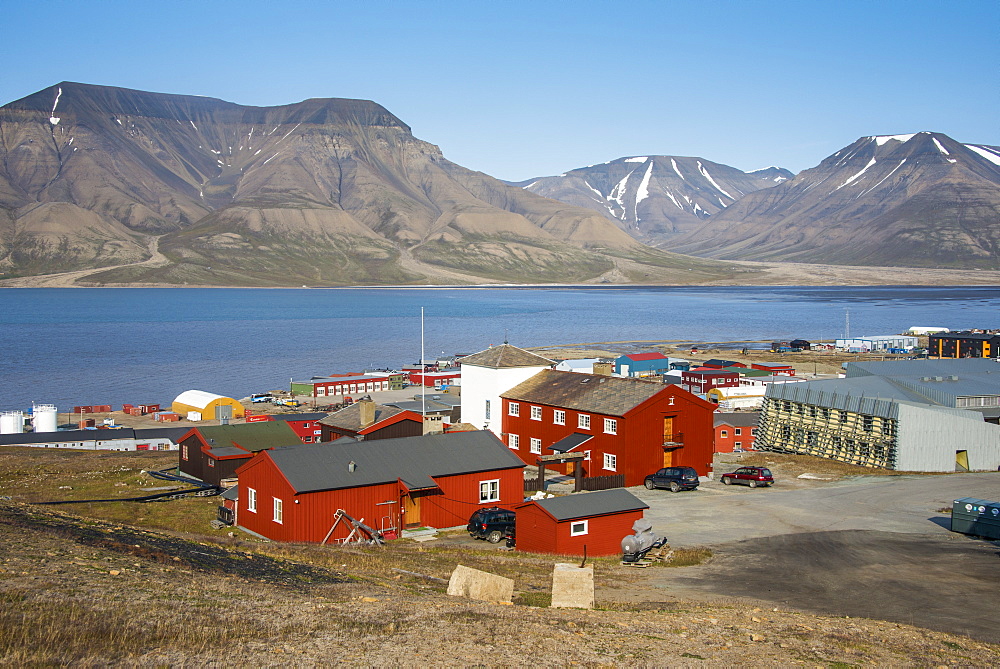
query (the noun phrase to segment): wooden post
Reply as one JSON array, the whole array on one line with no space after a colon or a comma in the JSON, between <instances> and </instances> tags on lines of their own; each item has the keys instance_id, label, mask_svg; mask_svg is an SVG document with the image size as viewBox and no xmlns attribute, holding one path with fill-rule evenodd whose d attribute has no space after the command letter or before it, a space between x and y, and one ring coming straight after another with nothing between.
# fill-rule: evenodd
<instances>
[{"instance_id":1,"label":"wooden post","mask_svg":"<svg viewBox=\"0 0 1000 669\"><path fill-rule=\"evenodd\" d=\"M580 492L582 489L582 459L577 459L574 463L574 492Z\"/></svg>"}]
</instances>

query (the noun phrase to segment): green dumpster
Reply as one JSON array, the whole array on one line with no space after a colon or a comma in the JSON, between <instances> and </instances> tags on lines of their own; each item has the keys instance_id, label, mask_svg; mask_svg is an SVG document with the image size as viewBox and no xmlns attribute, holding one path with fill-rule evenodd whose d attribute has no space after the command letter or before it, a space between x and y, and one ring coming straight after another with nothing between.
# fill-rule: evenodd
<instances>
[{"instance_id":1,"label":"green dumpster","mask_svg":"<svg viewBox=\"0 0 1000 669\"><path fill-rule=\"evenodd\" d=\"M992 539L1000 539L1000 502L969 498L963 498L953 501L951 524L951 531Z\"/></svg>"}]
</instances>

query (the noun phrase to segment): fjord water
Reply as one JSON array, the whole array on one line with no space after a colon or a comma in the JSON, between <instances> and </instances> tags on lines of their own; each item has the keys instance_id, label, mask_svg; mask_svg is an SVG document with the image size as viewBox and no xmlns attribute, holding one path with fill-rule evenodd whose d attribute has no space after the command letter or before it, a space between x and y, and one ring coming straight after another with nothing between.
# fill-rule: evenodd
<instances>
[{"instance_id":1,"label":"fjord water","mask_svg":"<svg viewBox=\"0 0 1000 669\"><path fill-rule=\"evenodd\" d=\"M56 403L63 412L78 404L168 403L183 390L199 389L239 398L256 391L287 387L289 380L417 362L420 355L420 308L425 308L426 356L474 352L505 341L522 347L612 341L675 340L686 342L753 341L801 337L809 340L842 338L849 309L851 336L899 333L914 325L959 328L1000 326L1000 288L977 287L649 287L373 289L0 289L0 409L24 409L33 402Z\"/></svg>"}]
</instances>

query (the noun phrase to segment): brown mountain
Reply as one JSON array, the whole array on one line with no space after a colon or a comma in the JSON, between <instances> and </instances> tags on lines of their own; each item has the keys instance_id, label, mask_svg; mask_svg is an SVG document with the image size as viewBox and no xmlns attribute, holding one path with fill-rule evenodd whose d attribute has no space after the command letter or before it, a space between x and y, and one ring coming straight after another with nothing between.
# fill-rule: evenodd
<instances>
[{"instance_id":1,"label":"brown mountain","mask_svg":"<svg viewBox=\"0 0 1000 669\"><path fill-rule=\"evenodd\" d=\"M777 187L750 194L706 221L701 228L669 241L669 249L715 258L865 265L1000 269L1000 147L960 143L940 133L923 132L910 135L864 137Z\"/></svg>"},{"instance_id":2,"label":"brown mountain","mask_svg":"<svg viewBox=\"0 0 1000 669\"><path fill-rule=\"evenodd\" d=\"M772 167L747 173L732 167L695 157L667 156L641 156L621 158L597 165L575 169L560 175L527 180L516 184L534 193L599 212L631 236L653 246L661 246L680 234L699 229L707 218L723 210L747 194L782 183L794 175L786 169Z\"/></svg>"},{"instance_id":3,"label":"brown mountain","mask_svg":"<svg viewBox=\"0 0 1000 669\"><path fill-rule=\"evenodd\" d=\"M0 268L8 277L105 267L110 269L87 277L88 282L236 285L321 285L501 281L536 282L653 280L690 282L718 276L719 264L658 251L640 244L600 214L542 197L447 161L437 147L414 138L407 125L376 103L361 100L315 99L279 107L246 107L211 98L162 94L65 82L0 107Z\"/></svg>"}]
</instances>

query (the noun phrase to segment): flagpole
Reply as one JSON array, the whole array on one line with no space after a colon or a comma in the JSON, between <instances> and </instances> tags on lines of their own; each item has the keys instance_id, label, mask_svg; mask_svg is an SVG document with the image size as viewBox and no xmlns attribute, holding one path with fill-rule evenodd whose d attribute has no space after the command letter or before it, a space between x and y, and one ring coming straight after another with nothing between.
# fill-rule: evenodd
<instances>
[{"instance_id":1,"label":"flagpole","mask_svg":"<svg viewBox=\"0 0 1000 669\"><path fill-rule=\"evenodd\" d=\"M421 400L422 411L421 412L422 422L422 435L425 431L426 419L426 367L424 357L425 344L424 323L424 307L421 307L421 345L420 360L422 385Z\"/></svg>"}]
</instances>

